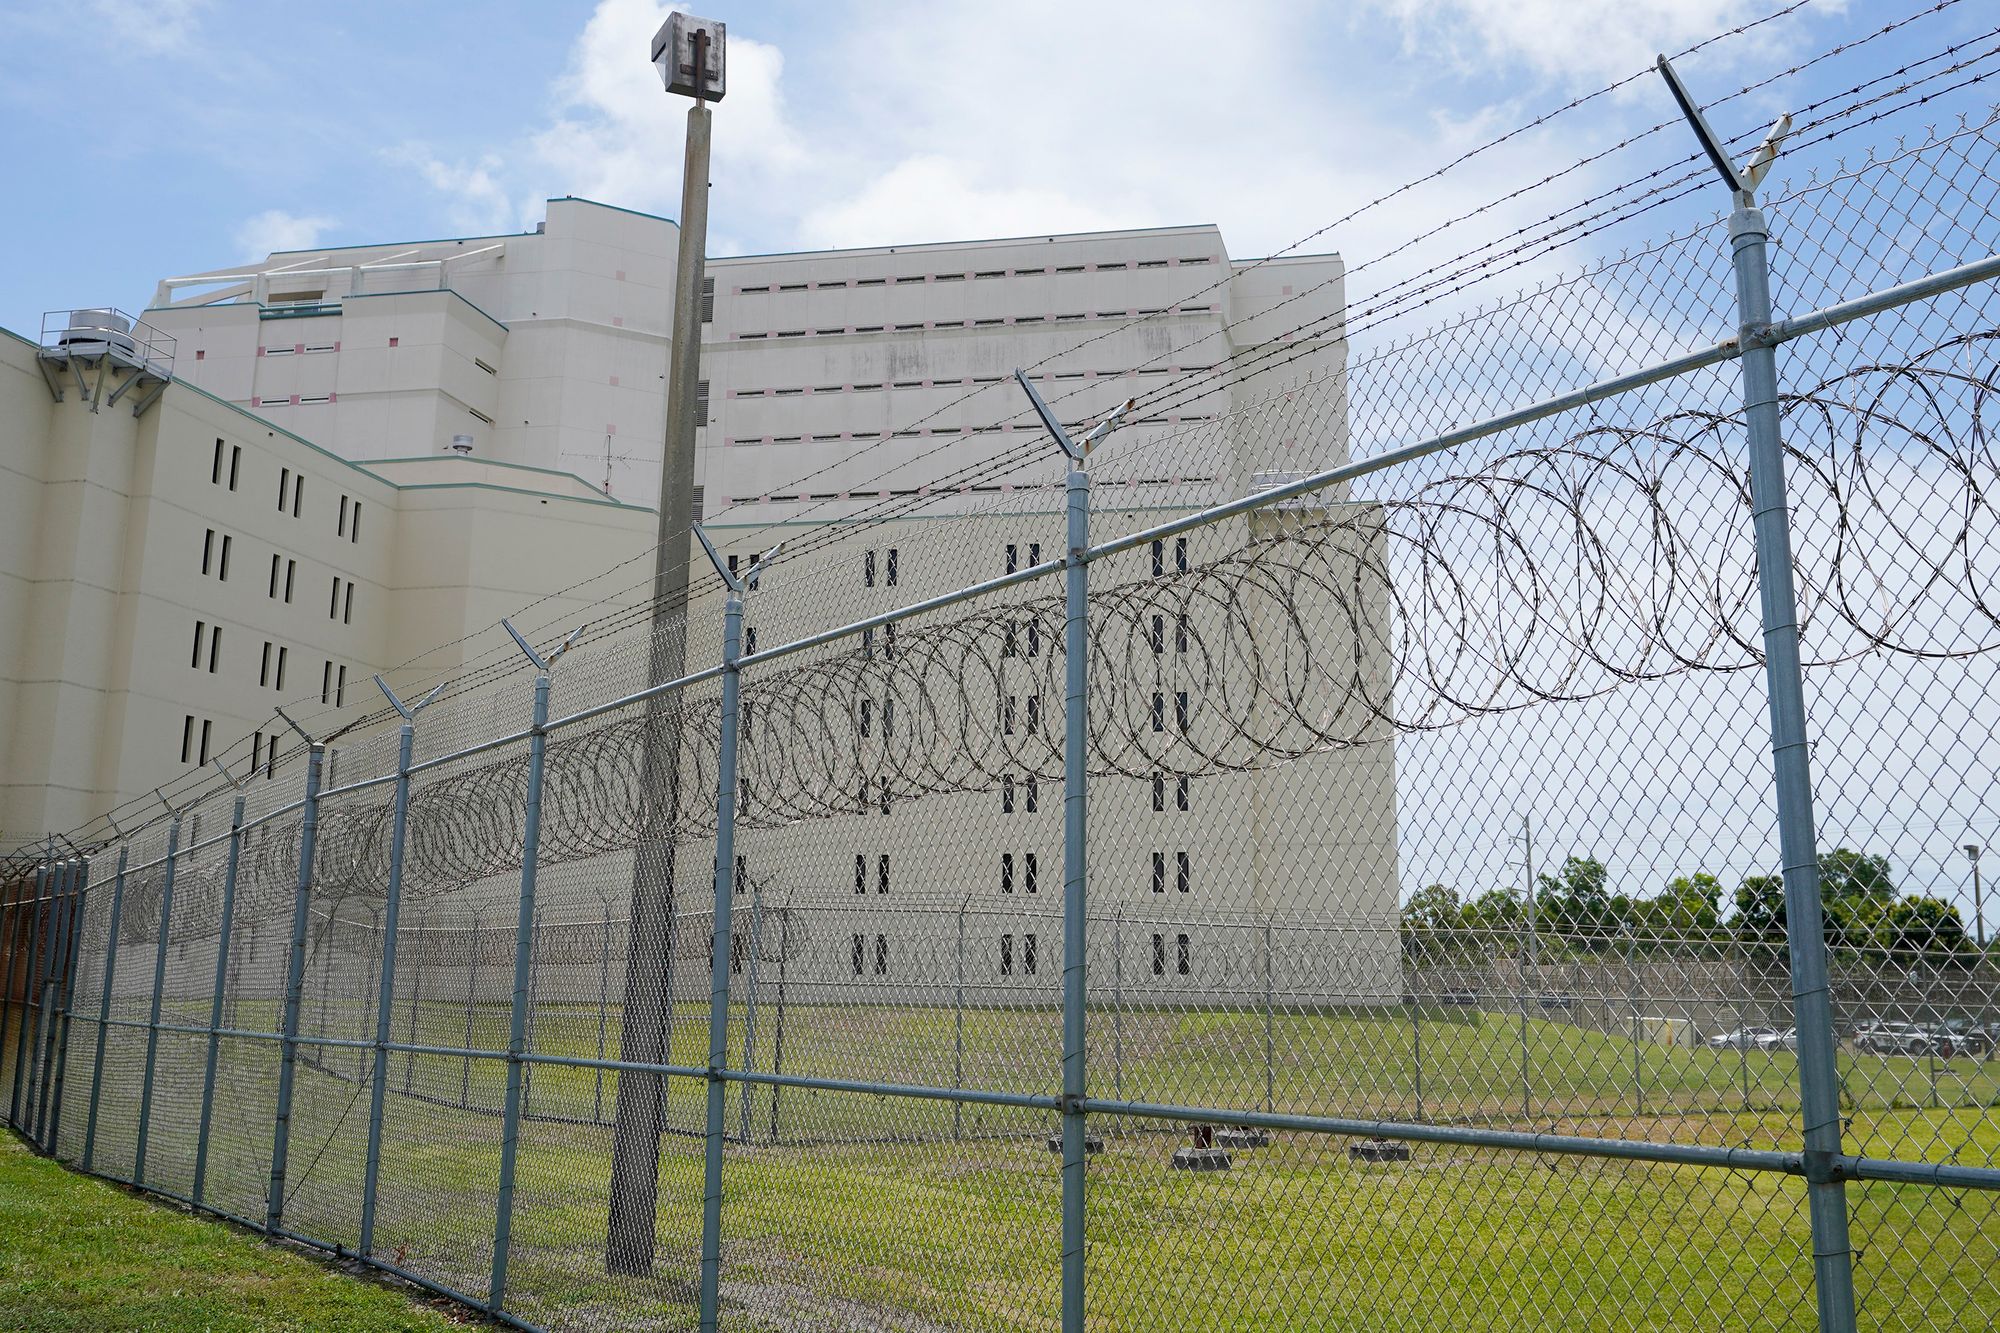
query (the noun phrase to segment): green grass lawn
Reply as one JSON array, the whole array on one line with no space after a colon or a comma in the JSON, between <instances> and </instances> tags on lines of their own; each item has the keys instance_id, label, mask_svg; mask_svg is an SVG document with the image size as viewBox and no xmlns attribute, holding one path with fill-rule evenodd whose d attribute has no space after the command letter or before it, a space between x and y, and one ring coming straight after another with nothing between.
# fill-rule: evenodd
<instances>
[{"instance_id":1,"label":"green grass lawn","mask_svg":"<svg viewBox=\"0 0 2000 1333\"><path fill-rule=\"evenodd\" d=\"M456 1319L379 1284L343 1275L310 1258L282 1250L225 1225L197 1218L72 1172L31 1154L11 1136L0 1136L0 1328L25 1331L186 1330L203 1332L284 1330L440 1330L463 1325Z\"/></svg>"},{"instance_id":2,"label":"green grass lawn","mask_svg":"<svg viewBox=\"0 0 2000 1333\"><path fill-rule=\"evenodd\" d=\"M1195 1176L1167 1169L1185 1130L1100 1116L1107 1150L1090 1159L1088 1250L1092 1333L1413 1330L1513 1326L1576 1329L1791 1329L1811 1323L1810 1248L1802 1183L1791 1177L1417 1145L1407 1165L1352 1163L1343 1140L1292 1133L1238 1155L1229 1173ZM1046 1113L964 1107L956 1141L950 1103L786 1088L778 1102L782 1141L768 1142L774 1092L758 1087L750 1099L758 1143L730 1147L724 1177L724 1298L734 1328L1040 1331L1057 1325L1059 1178ZM1092 1081L1098 1095L1331 1114L1464 1121L1661 1141L1795 1147L1795 1060L1790 1054L1671 1047L1514 1015L1278 1014L1268 1030L1276 1067L1266 1080L1264 1015L1240 1010L1092 1014ZM523 1126L508 1297L511 1311L548 1327L691 1328L700 1227L701 1143L672 1133L662 1142L655 1274L613 1278L603 1269L611 1133L596 1124L543 1121ZM2000 1286L1976 1275L2000 1271L2000 1196L1908 1186L1849 1185L1864 1323L1881 1328L1988 1328L2000 1323ZM382 1255L460 1290L486 1290L501 1146L498 1118L397 1094L388 1099L378 1238ZM2000 1064L1843 1055L1852 1152L1984 1165L2000 1161ZM325 1239L355 1244L366 1116L361 1052L335 1051L300 1073L287 1225ZM949 1009L795 1007L786 1015L786 1071L910 1083L951 1081L957 1025ZM209 1191L218 1206L255 1216L268 1167L274 1051L268 1043L225 1040ZM1054 1083L1056 1016L1042 1011L971 1010L964 1018L966 1084L1046 1092ZM147 1180L186 1193L202 1039L164 1038ZM498 1108L505 1062L394 1055L390 1088ZM139 1033L115 1039L100 1134L99 1169L130 1174ZM534 1071L533 1111L589 1121L601 1103L596 1071L545 1066ZM594 1056L596 1010L546 1005L536 1018L539 1051ZM417 1017L418 1040L455 1045L464 1039L464 1011L429 1007ZM674 1060L701 1062L706 1008L687 1005L674 1024ZM703 1085L681 1078L670 1083L671 1122L699 1125ZM505 1007L477 1008L472 1043L504 1043ZM758 1067L768 1067L776 1015L758 1013ZM610 1115L617 1076L604 1075L601 1108ZM75 1100L62 1136L75 1150Z\"/></svg>"}]
</instances>

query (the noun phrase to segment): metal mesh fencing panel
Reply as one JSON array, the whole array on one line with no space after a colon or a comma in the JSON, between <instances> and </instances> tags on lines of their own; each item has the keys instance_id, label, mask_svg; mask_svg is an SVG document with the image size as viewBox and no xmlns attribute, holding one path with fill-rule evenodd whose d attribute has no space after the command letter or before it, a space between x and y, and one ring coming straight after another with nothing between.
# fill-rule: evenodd
<instances>
[{"instance_id":1,"label":"metal mesh fencing panel","mask_svg":"<svg viewBox=\"0 0 2000 1333\"><path fill-rule=\"evenodd\" d=\"M911 484L761 566L774 526L736 515L684 607L606 592L570 649L559 607L534 609L529 644L479 636L440 695L399 725L440 674L426 661L394 674L400 701L336 701L312 758L187 804L83 858L17 861L1 898L0 1089L16 1127L87 1168L334 1248L535 1328L1147 1329L1988 1327L1994 1320L2000 1000L1980 877L1995 768L1992 474L1998 121L1970 90L2000 51L1989 33L1896 65L1867 46L1920 13L1720 100L1717 111L1826 61L1759 209L1732 210L1677 121L1652 128L1208 331L1136 319L1080 341L1121 366L1032 368L1060 418L1095 422L1129 399L1131 419L1074 480L1021 401L927 449L925 466L852 460L841 484ZM1626 183L1555 200L1569 174L1610 160ZM1275 256L1231 274L1244 290L1287 276Z\"/></svg>"}]
</instances>

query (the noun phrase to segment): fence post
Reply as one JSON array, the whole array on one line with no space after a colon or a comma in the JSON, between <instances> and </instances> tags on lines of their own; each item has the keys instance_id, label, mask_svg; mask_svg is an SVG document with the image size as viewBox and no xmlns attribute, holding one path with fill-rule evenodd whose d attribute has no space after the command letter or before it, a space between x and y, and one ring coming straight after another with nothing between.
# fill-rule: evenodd
<instances>
[{"instance_id":1,"label":"fence post","mask_svg":"<svg viewBox=\"0 0 2000 1333\"><path fill-rule=\"evenodd\" d=\"M1636 933L1628 922L1626 927L1627 939L1627 977L1628 1003L1631 1021L1631 1039L1633 1047L1634 1107L1636 1113L1644 1114L1644 1074L1641 1017L1639 1003L1640 986L1636 958Z\"/></svg>"},{"instance_id":2,"label":"fence post","mask_svg":"<svg viewBox=\"0 0 2000 1333\"><path fill-rule=\"evenodd\" d=\"M157 1061L157 1054L171 922L176 864L181 818L176 813L170 822L154 964L153 983L142 1077L140 1106L136 1137L133 1186L143 1186Z\"/></svg>"},{"instance_id":3,"label":"fence post","mask_svg":"<svg viewBox=\"0 0 2000 1333\"><path fill-rule=\"evenodd\" d=\"M318 805L324 746L307 738L308 753L292 926L288 946L286 984L281 1029L279 1077L274 1118L274 1136L265 1224L267 1232L276 1232L281 1225L288 1158L291 1111L293 1101L310 900L317 827Z\"/></svg>"},{"instance_id":4,"label":"fence post","mask_svg":"<svg viewBox=\"0 0 2000 1333\"><path fill-rule=\"evenodd\" d=\"M725 608L720 743L717 768L717 821L709 1034L707 1069L707 1103L699 1298L701 1333L715 1333L719 1317L720 1244L727 1035L733 895L735 874L734 829L736 810L739 729L740 666L744 583L729 576L718 560L718 569L730 586Z\"/></svg>"},{"instance_id":5,"label":"fence post","mask_svg":"<svg viewBox=\"0 0 2000 1333\"><path fill-rule=\"evenodd\" d=\"M22 978L20 1019L16 1037L16 1050L8 1122L17 1129L22 1128L21 1115L25 1076L31 1051L30 1025L31 1001L38 991L37 969L40 950L40 932L38 925L42 902L52 878L52 866L46 861L36 869L34 897L30 900L25 938L28 956ZM21 905L17 895L15 914L19 918ZM24 945L17 941L15 953Z\"/></svg>"},{"instance_id":6,"label":"fence post","mask_svg":"<svg viewBox=\"0 0 2000 1333\"><path fill-rule=\"evenodd\" d=\"M0 931L0 947L6 951L6 966L4 974L0 974L0 1048L4 1048L4 1038L11 1031L14 1007L12 1000L20 935L19 926L20 904L24 896L27 877L23 875L12 881L14 886L12 900L0 907L0 916L4 916L5 929Z\"/></svg>"},{"instance_id":7,"label":"fence post","mask_svg":"<svg viewBox=\"0 0 2000 1333\"><path fill-rule=\"evenodd\" d=\"M479 964L483 953L483 912L475 910L471 926L472 950L469 962L465 1009L464 1035L461 1047L469 1053L462 1057L461 1108L470 1108L470 1081L471 1055L475 1034L475 1012Z\"/></svg>"},{"instance_id":8,"label":"fence post","mask_svg":"<svg viewBox=\"0 0 2000 1333\"><path fill-rule=\"evenodd\" d=\"M748 1071L754 1068L756 1002L758 982L758 963L761 944L762 916L762 889L753 883L749 943L746 960L746 999L743 1050L743 1068ZM746 1081L741 1088L740 1139L745 1145L750 1144L753 1085Z\"/></svg>"},{"instance_id":9,"label":"fence post","mask_svg":"<svg viewBox=\"0 0 2000 1333\"><path fill-rule=\"evenodd\" d=\"M351 1048L356 1062L354 1082L357 1089L370 1087L372 1047L357 1042ZM380 948L376 947L369 950L361 997L376 989L380 970ZM370 904L367 929L362 938L377 938L381 930L382 915L379 909ZM330 991L333 949L325 950L326 965L323 970L324 983ZM337 907L329 916L329 939L337 922ZM333 1053L326 1053L321 1057L330 1064ZM347 1000L343 995L343 1027Z\"/></svg>"},{"instance_id":10,"label":"fence post","mask_svg":"<svg viewBox=\"0 0 2000 1333\"><path fill-rule=\"evenodd\" d=\"M63 906L67 899L77 863L67 859L59 865L48 898L45 929L48 939L39 996L39 1017L31 1059L29 1139L42 1151L47 1153L46 1123L55 1048L56 1001L62 982L62 966L67 949L66 923Z\"/></svg>"},{"instance_id":11,"label":"fence post","mask_svg":"<svg viewBox=\"0 0 2000 1333\"><path fill-rule=\"evenodd\" d=\"M576 641L580 628L546 658L537 653L508 621L501 622L537 670L533 696L524 813L521 876L517 915L493 1262L488 1293L488 1311L497 1314L503 1306L506 1286L517 1166L529 989L533 972L537 874L551 669L554 661ZM467 1049L471 1049L469 1000Z\"/></svg>"},{"instance_id":12,"label":"fence post","mask_svg":"<svg viewBox=\"0 0 2000 1333\"><path fill-rule=\"evenodd\" d=\"M526 1010L526 1027L523 1042L523 1051L535 1044L538 1025L540 994L540 970L532 964L541 957L540 946L544 913L538 906L531 927L529 945L530 966ZM533 1064L524 1064L522 1071L522 1087L520 1115L523 1119L531 1116L532 1098L535 1070Z\"/></svg>"},{"instance_id":13,"label":"fence post","mask_svg":"<svg viewBox=\"0 0 2000 1333\"><path fill-rule=\"evenodd\" d=\"M1837 1063L1816 852L1810 769L1774 345L1768 335L1771 320L1766 222L1748 189L1739 192L1729 224L1737 287L1744 411L1747 434L1792 987L1799 1042L1798 1064L1819 1325L1823 1333L1852 1333L1855 1315L1848 1214L1843 1182L1833 1164L1842 1150Z\"/></svg>"},{"instance_id":14,"label":"fence post","mask_svg":"<svg viewBox=\"0 0 2000 1333\"><path fill-rule=\"evenodd\" d=\"M80 1167L86 1174L92 1171L104 1066L112 1000L119 933L121 928L123 890L129 845L121 846L114 877L113 893L108 925L106 951L87 1111L85 1138Z\"/></svg>"},{"instance_id":15,"label":"fence post","mask_svg":"<svg viewBox=\"0 0 2000 1333\"><path fill-rule=\"evenodd\" d=\"M12 879L12 899L0 907L0 918L4 918L5 926L0 932L0 948L5 948L6 964L4 973L0 973L0 1051L4 1051L5 1038L11 1031L15 1008L12 999L20 937L19 925L20 907L28 877L24 875ZM0 1060L4 1060L4 1054L0 1054Z\"/></svg>"},{"instance_id":16,"label":"fence post","mask_svg":"<svg viewBox=\"0 0 2000 1333\"><path fill-rule=\"evenodd\" d=\"M493 1265L488 1294L488 1309L497 1313L504 1303L517 1165L528 995L533 962L533 934L536 917L535 897L549 689L549 678L544 670L535 680L524 817L524 835L513 976Z\"/></svg>"},{"instance_id":17,"label":"fence post","mask_svg":"<svg viewBox=\"0 0 2000 1333\"><path fill-rule=\"evenodd\" d=\"M418 936L411 977L411 999L406 1045L416 1046L419 1033L419 1017L421 1002L421 987L425 957L430 948L430 915L427 911L420 919L417 929ZM405 1051L404 1094L409 1094L413 1088L415 1051Z\"/></svg>"},{"instance_id":18,"label":"fence post","mask_svg":"<svg viewBox=\"0 0 2000 1333\"><path fill-rule=\"evenodd\" d=\"M1790 968L1796 1026L1804 1153L1819 1329L1824 1333L1852 1333L1856 1325L1848 1215L1843 1181L1835 1164L1841 1153L1840 1090L1816 849L1796 596L1769 287L1768 228L1753 194L1791 123L1784 115L1739 171L1664 55L1657 65L1686 118L1735 201L1728 225L1738 310L1743 412L1746 432Z\"/></svg>"},{"instance_id":19,"label":"fence post","mask_svg":"<svg viewBox=\"0 0 2000 1333\"><path fill-rule=\"evenodd\" d=\"M1122 903L1114 909L1113 992L1113 1071L1114 1097L1123 1101L1124 1095L1122 1082L1123 1066L1122 1046L1124 1009L1123 994Z\"/></svg>"},{"instance_id":20,"label":"fence post","mask_svg":"<svg viewBox=\"0 0 2000 1333\"><path fill-rule=\"evenodd\" d=\"M1415 1119L1421 1124L1425 1118L1424 1103L1422 1029L1421 1023L1422 991L1413 991L1410 997L1412 1020L1413 1050L1413 1086L1415 1105Z\"/></svg>"},{"instance_id":21,"label":"fence post","mask_svg":"<svg viewBox=\"0 0 2000 1333\"><path fill-rule=\"evenodd\" d=\"M602 935L599 983L596 1058L602 1062L606 1052L608 1017L608 985L609 955L611 944L611 917L609 900L603 904ZM594 1071L594 1098L593 1121L601 1123L603 1119L604 1068L600 1065Z\"/></svg>"},{"instance_id":22,"label":"fence post","mask_svg":"<svg viewBox=\"0 0 2000 1333\"><path fill-rule=\"evenodd\" d=\"M970 896L968 892L957 913L954 1016L954 1088L964 1091L964 1021L965 1015L966 917ZM956 1142L962 1137L963 1100L954 1100L952 1109L953 1121L953 1137Z\"/></svg>"},{"instance_id":23,"label":"fence post","mask_svg":"<svg viewBox=\"0 0 2000 1333\"><path fill-rule=\"evenodd\" d=\"M1085 1213L1086 1121L1082 1102L1085 1095L1085 1005L1087 1000L1086 829L1087 787L1088 571L1090 479L1079 455L1067 478L1067 527L1065 655L1064 936L1062 1088L1062 1276L1061 1321L1063 1333L1083 1333L1085 1306Z\"/></svg>"},{"instance_id":24,"label":"fence post","mask_svg":"<svg viewBox=\"0 0 2000 1333\"><path fill-rule=\"evenodd\" d=\"M780 909L780 953L777 986L777 1000L773 1036L773 1074L783 1074L782 1061L784 1045L789 947L789 928L792 911L791 898L788 894L787 906ZM771 1091L771 1142L776 1146L780 1141L780 1105L782 1085L773 1083Z\"/></svg>"},{"instance_id":25,"label":"fence post","mask_svg":"<svg viewBox=\"0 0 2000 1333\"><path fill-rule=\"evenodd\" d=\"M54 998L60 983L60 967L65 944L61 905L67 894L75 862L67 859L58 863L51 880L43 913L44 942L37 988L37 1024L31 1044L27 1104L27 1136L39 1151L46 1151L43 1133L53 1056Z\"/></svg>"},{"instance_id":26,"label":"fence post","mask_svg":"<svg viewBox=\"0 0 2000 1333\"><path fill-rule=\"evenodd\" d=\"M394 785L390 856L383 912L371 1091L358 1248L363 1259L372 1255L379 1188L381 1148L386 1101L400 911L407 830L415 714L439 695L441 684L413 706L405 705L378 674L374 681L403 719L398 732L398 762Z\"/></svg>"},{"instance_id":27,"label":"fence post","mask_svg":"<svg viewBox=\"0 0 2000 1333\"><path fill-rule=\"evenodd\" d=\"M1272 927L1268 916L1263 927L1264 998L1264 1042L1266 1065L1265 1109L1267 1113L1274 1111L1275 1056L1274 1023L1275 994L1272 949Z\"/></svg>"},{"instance_id":28,"label":"fence post","mask_svg":"<svg viewBox=\"0 0 2000 1333\"><path fill-rule=\"evenodd\" d=\"M52 1108L48 1119L47 1150L53 1154L59 1147L59 1133L66 1078L68 1043L75 997L75 977L89 883L90 863L88 857L79 859L76 888L73 893L63 970L62 1000L59 1013L61 1027L54 1058Z\"/></svg>"},{"instance_id":29,"label":"fence post","mask_svg":"<svg viewBox=\"0 0 2000 1333\"><path fill-rule=\"evenodd\" d=\"M227 858L218 930L217 954L192 1188L192 1198L198 1206L203 1198L219 1051L219 1036L227 987L229 955L235 893L246 800L240 789L233 802Z\"/></svg>"}]
</instances>

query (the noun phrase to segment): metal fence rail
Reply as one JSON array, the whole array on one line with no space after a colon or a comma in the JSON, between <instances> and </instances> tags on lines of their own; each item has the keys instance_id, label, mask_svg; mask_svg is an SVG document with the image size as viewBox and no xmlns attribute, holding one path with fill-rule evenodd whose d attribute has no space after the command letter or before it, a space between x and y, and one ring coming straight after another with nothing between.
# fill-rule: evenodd
<instances>
[{"instance_id":1,"label":"metal fence rail","mask_svg":"<svg viewBox=\"0 0 2000 1333\"><path fill-rule=\"evenodd\" d=\"M2000 1210L2000 963L1955 906L1957 853L1994 822L1999 474L1987 423L2000 381L2000 227L1990 210L2000 129L1991 107L1823 166L1807 150L1924 98L1973 59L1956 47L1802 114L1794 136L1817 174L1763 193L1735 167L1757 135L1639 178L1653 194L1730 191L1731 212L1401 343L1320 368L1179 437L1068 464L1062 503L960 518L927 548L1006 543L1006 572L862 606L776 567L687 608L688 676L654 682L647 631L515 640L527 666L410 706L384 683L394 728L310 737L283 778L219 785L113 845L22 861L0 895L0 1094L19 1133L85 1170L375 1265L524 1328L1199 1329L1373 1327L1991 1327ZM1129 482L1210 454L1245 482L1268 447L1332 421L1311 468L1165 507L1128 502ZM1267 341L1232 373L1297 355L1311 337Z\"/></svg>"}]
</instances>

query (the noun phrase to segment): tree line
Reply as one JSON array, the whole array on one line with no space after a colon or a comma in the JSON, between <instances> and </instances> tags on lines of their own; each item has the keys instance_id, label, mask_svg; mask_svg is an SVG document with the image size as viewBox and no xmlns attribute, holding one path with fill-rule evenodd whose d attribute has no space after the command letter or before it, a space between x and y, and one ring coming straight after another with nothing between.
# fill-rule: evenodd
<instances>
[{"instance_id":1,"label":"tree line","mask_svg":"<svg viewBox=\"0 0 2000 1333\"><path fill-rule=\"evenodd\" d=\"M1703 871L1674 877L1651 896L1610 892L1608 868L1596 857L1571 855L1553 872L1536 876L1533 899L1517 888L1492 888L1468 897L1445 884L1431 884L1414 893L1401 910L1404 948L1416 956L1455 952L1521 951L1530 940L1545 959L1574 954L1610 954L1714 943L1780 951L1786 945L1787 917L1782 877L1766 874L1744 877L1728 900L1722 879ZM1840 848L1819 855L1818 866L1826 936L1831 949L1848 953L1875 952L1970 964L1978 954L1956 906L1938 897L1897 892L1887 857Z\"/></svg>"}]
</instances>

